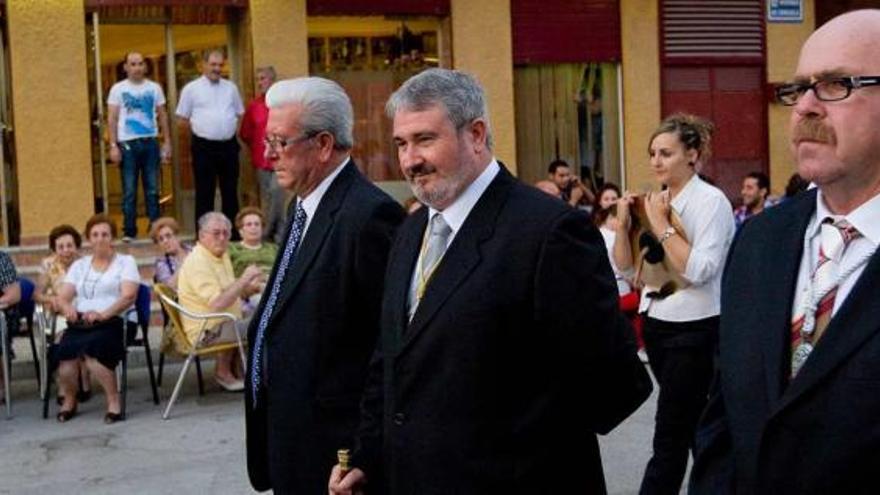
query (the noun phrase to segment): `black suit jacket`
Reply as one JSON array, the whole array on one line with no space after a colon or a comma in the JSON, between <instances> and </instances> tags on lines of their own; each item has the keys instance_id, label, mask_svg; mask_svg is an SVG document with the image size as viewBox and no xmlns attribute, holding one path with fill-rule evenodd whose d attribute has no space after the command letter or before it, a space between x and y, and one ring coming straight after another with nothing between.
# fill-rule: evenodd
<instances>
[{"instance_id":1,"label":"black suit jacket","mask_svg":"<svg viewBox=\"0 0 880 495\"><path fill-rule=\"evenodd\" d=\"M831 322L809 359L794 380L790 381L790 329L791 311L806 227L815 210L816 192L812 190L754 217L744 227L731 252L723 281L719 350L719 371L697 434L695 463L692 473L690 494L711 494L792 493L801 494L876 493L880 454L880 267L880 256L875 254Z\"/></svg>"},{"instance_id":2,"label":"black suit jacket","mask_svg":"<svg viewBox=\"0 0 880 495\"><path fill-rule=\"evenodd\" d=\"M373 361L363 406L363 418L353 464L365 470L371 493L416 494L529 493L569 493L572 486L584 493L604 493L604 479L595 433L606 433L631 413L650 394L650 380L638 359L631 329L618 310L618 294L601 235L584 214L533 188L520 184L503 167L470 213L439 264L411 323L407 323L407 295L427 220L427 207L409 218L401 227L390 257L382 309L382 337Z\"/></svg>"},{"instance_id":3,"label":"black suit jacket","mask_svg":"<svg viewBox=\"0 0 880 495\"><path fill-rule=\"evenodd\" d=\"M336 463L336 449L352 446L367 366L378 335L380 303L385 265L394 233L404 216L402 207L364 178L351 161L335 179L323 197L289 268L266 332L265 353L268 386L263 388L255 410L251 399L250 376L246 381L247 460L251 484L258 490L274 489L276 493L326 493L330 469ZM249 327L249 341L254 343L256 330L268 293L268 289ZM280 252L268 286L272 286L281 256ZM251 350L248 369L253 370L253 354Z\"/></svg>"}]
</instances>

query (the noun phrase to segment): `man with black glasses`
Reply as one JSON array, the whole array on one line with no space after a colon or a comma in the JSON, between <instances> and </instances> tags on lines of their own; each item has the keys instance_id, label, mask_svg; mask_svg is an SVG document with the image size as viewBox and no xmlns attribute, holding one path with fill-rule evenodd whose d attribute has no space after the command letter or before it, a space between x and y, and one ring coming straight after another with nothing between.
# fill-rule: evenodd
<instances>
[{"instance_id":1,"label":"man with black glasses","mask_svg":"<svg viewBox=\"0 0 880 495\"><path fill-rule=\"evenodd\" d=\"M818 186L748 221L731 251L723 284L718 369L710 400L697 433L690 494L757 493L877 493L877 468L880 464L880 302L880 256L875 254L880 238L880 57L880 10L861 10L839 16L821 27L804 43L793 83L778 88L779 102L791 106L790 143L800 176Z\"/></svg>"}]
</instances>

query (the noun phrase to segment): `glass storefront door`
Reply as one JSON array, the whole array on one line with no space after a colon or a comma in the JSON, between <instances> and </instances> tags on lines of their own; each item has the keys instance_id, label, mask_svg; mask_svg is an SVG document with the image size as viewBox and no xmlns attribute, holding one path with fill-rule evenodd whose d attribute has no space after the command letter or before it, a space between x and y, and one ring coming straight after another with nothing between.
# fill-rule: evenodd
<instances>
[{"instance_id":1,"label":"glass storefront door","mask_svg":"<svg viewBox=\"0 0 880 495\"><path fill-rule=\"evenodd\" d=\"M165 93L173 146L172 160L160 166L160 214L177 217L185 231L192 232L193 186L190 160L188 127L176 125L174 113L179 92L183 86L201 74L201 56L204 51L214 49L227 50L228 29L226 24L176 24L174 12L170 9L161 11L162 16L145 16L143 12L134 11L136 15L102 18L100 12L91 12L88 17L90 98L92 129L93 169L96 211L105 211L122 224L122 187L120 167L109 160L107 125L107 106L106 99L112 85L126 77L123 67L126 54L135 50L143 55L147 66L147 77L160 85ZM137 217L139 238L146 237L149 226L141 185L138 184Z\"/></svg>"}]
</instances>

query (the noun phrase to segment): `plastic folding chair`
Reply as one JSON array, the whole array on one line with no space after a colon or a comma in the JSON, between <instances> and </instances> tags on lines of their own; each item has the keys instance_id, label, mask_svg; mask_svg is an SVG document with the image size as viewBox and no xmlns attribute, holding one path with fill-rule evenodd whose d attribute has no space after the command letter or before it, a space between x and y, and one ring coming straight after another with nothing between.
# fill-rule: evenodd
<instances>
[{"instance_id":1,"label":"plastic folding chair","mask_svg":"<svg viewBox=\"0 0 880 495\"><path fill-rule=\"evenodd\" d=\"M125 350L121 364L121 378L119 382L121 397L121 413L124 419L126 415L127 399L127 391L128 349L132 346L143 345L151 386L153 401L155 405L159 404L157 384L153 366L148 334L149 334L151 294L150 287L144 284L139 284L138 292L135 304L135 310L137 317L137 324L126 319L126 330L123 335ZM141 338L137 339L137 329L141 329Z\"/></svg>"},{"instance_id":2,"label":"plastic folding chair","mask_svg":"<svg viewBox=\"0 0 880 495\"><path fill-rule=\"evenodd\" d=\"M41 382L41 364L40 366L41 359L38 353L35 336L38 327L34 325L34 318L36 305L34 298L35 286L33 282L26 278L18 278L21 292L21 298L18 305L20 316L25 319L27 332L29 337L38 389L42 389Z\"/></svg>"},{"instance_id":3,"label":"plastic folding chair","mask_svg":"<svg viewBox=\"0 0 880 495\"><path fill-rule=\"evenodd\" d=\"M3 380L6 415L7 418L11 418L12 413L10 391L10 377L11 365L9 351L9 342L7 334L7 328L5 316L0 311L0 340L2 340L2 344L0 344L0 359L3 369Z\"/></svg>"}]
</instances>

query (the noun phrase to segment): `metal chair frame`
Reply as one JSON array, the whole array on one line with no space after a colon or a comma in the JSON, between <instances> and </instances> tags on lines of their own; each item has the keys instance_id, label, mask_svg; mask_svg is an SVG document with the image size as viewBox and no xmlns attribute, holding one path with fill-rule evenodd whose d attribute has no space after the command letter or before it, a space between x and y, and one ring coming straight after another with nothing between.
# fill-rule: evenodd
<instances>
[{"instance_id":1,"label":"metal chair frame","mask_svg":"<svg viewBox=\"0 0 880 495\"><path fill-rule=\"evenodd\" d=\"M200 397L205 394L203 377L200 358L197 355L194 360L197 376L198 392ZM156 381L158 386L162 386L163 375L166 353L160 348ZM163 322L163 343L165 340L164 335L175 331L172 325L168 314L164 307L162 307ZM172 294L177 292L169 286L166 286ZM176 294L170 298L177 301Z\"/></svg>"},{"instance_id":2,"label":"metal chair frame","mask_svg":"<svg viewBox=\"0 0 880 495\"><path fill-rule=\"evenodd\" d=\"M34 317L36 305L33 298L35 287L31 280L20 277L16 280L20 284L21 298L17 304L23 318L26 322L35 369L35 376L37 381L38 389L41 389L41 377L40 370L42 361L39 356L34 334L36 330L34 323ZM7 325L5 312L0 311L0 321L2 321L2 331L0 331L0 338L2 338L2 347L0 351L3 373L4 398L7 418L10 418L12 414L10 377L12 369L10 346L11 338L17 335L9 335L9 329Z\"/></svg>"},{"instance_id":3,"label":"metal chair frame","mask_svg":"<svg viewBox=\"0 0 880 495\"><path fill-rule=\"evenodd\" d=\"M235 332L237 342L231 342L212 345L201 345L202 339L210 321L221 324L227 321L234 322L238 319L234 315L225 312L211 313L196 313L186 309L173 299L173 291L163 284L155 284L154 289L159 297L161 303L168 314L174 331L184 337L179 341L188 343L187 349L180 349L181 352L185 352L187 356L178 378L170 399L163 414L163 419L168 419L172 408L177 399L186 374L191 364L196 357L225 351L238 348L243 370L247 366L244 351L244 345L238 331ZM184 329L182 317L200 322L198 335L194 342L190 341Z\"/></svg>"},{"instance_id":4,"label":"metal chair frame","mask_svg":"<svg viewBox=\"0 0 880 495\"><path fill-rule=\"evenodd\" d=\"M117 382L121 395L121 414L125 419L127 408L127 388L128 352L130 345L143 345L150 381L153 401L154 405L159 405L158 391L148 336L151 310L150 305L151 298L149 285L141 283L138 289L138 294L136 299L135 310L137 317L137 322L134 326L133 331L129 330L133 323L126 317L125 321L123 341L125 351L123 355L122 366L117 368L121 376ZM135 338L139 327L142 337L140 342Z\"/></svg>"},{"instance_id":5,"label":"metal chair frame","mask_svg":"<svg viewBox=\"0 0 880 495\"><path fill-rule=\"evenodd\" d=\"M2 360L4 395L6 414L7 419L11 418L12 414L10 391L10 377L11 365L9 353L9 343L7 334L8 330L6 323L5 316L0 311L0 340L2 340L2 344L0 344L0 362Z\"/></svg>"}]
</instances>

